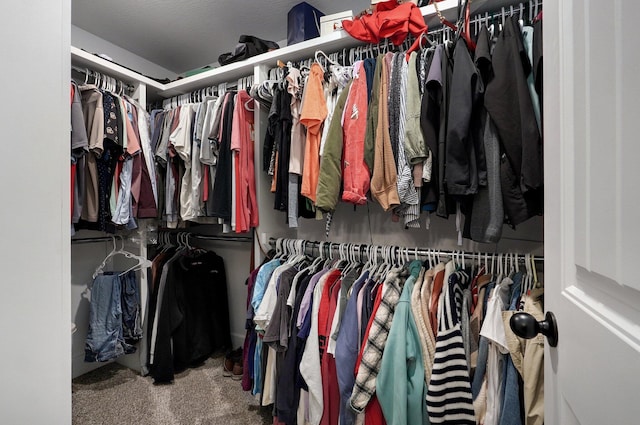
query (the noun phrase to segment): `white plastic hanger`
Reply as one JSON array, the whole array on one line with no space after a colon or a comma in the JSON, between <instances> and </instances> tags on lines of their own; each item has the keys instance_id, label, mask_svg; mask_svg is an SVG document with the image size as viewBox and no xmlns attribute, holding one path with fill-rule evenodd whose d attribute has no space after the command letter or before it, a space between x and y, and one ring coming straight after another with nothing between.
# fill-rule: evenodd
<instances>
[{"instance_id":1,"label":"white plastic hanger","mask_svg":"<svg viewBox=\"0 0 640 425\"><path fill-rule=\"evenodd\" d=\"M107 255L102 262L96 269L92 277L93 277L94 280L103 270L106 265L107 261L114 256L118 252L116 244L116 238L112 236L113 247L111 251Z\"/></svg>"},{"instance_id":2,"label":"white plastic hanger","mask_svg":"<svg viewBox=\"0 0 640 425\"><path fill-rule=\"evenodd\" d=\"M127 258L132 258L138 260L138 263L128 270L119 275L122 275L133 269L151 266L151 261L145 258L132 253L124 249L124 240L122 240L122 246L117 250L116 243L116 238L112 236L113 244L113 249L105 258L95 271L93 275L94 280L98 275L102 273L107 262L113 257L119 254L123 255Z\"/></svg>"},{"instance_id":3,"label":"white plastic hanger","mask_svg":"<svg viewBox=\"0 0 640 425\"><path fill-rule=\"evenodd\" d=\"M528 289L530 286L530 282L532 279L531 265L530 258L530 254L525 254L525 264L526 274L523 280L523 282L521 286L521 295L526 293Z\"/></svg>"},{"instance_id":4,"label":"white plastic hanger","mask_svg":"<svg viewBox=\"0 0 640 425\"><path fill-rule=\"evenodd\" d=\"M136 255L132 255L130 258L137 260L137 263L125 271L119 274L122 276L126 274L131 271L133 271L145 269L152 266L152 261L144 257Z\"/></svg>"}]
</instances>

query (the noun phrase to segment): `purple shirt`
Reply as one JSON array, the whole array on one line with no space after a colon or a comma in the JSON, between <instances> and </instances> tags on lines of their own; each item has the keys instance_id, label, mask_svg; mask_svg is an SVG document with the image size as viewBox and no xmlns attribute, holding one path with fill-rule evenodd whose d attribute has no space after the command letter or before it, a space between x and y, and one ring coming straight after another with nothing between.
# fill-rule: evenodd
<instances>
[{"instance_id":1,"label":"purple shirt","mask_svg":"<svg viewBox=\"0 0 640 425\"><path fill-rule=\"evenodd\" d=\"M297 329L301 328L305 317L310 307L314 289L320 278L330 270L329 268L326 268L321 271L313 275L307 287L301 302L299 313L296 321Z\"/></svg>"}]
</instances>

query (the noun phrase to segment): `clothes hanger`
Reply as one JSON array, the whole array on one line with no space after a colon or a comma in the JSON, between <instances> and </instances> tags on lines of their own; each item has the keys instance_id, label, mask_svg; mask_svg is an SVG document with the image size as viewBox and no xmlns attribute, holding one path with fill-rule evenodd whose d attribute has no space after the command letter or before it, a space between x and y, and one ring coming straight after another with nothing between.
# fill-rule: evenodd
<instances>
[{"instance_id":1,"label":"clothes hanger","mask_svg":"<svg viewBox=\"0 0 640 425\"><path fill-rule=\"evenodd\" d=\"M291 240L291 247L292 255L289 264L296 265L300 264L306 260L306 256L302 247L302 240Z\"/></svg>"},{"instance_id":2,"label":"clothes hanger","mask_svg":"<svg viewBox=\"0 0 640 425\"><path fill-rule=\"evenodd\" d=\"M137 260L137 263L125 271L119 274L121 275L118 276L122 276L132 271L140 270L145 269L152 266L153 262L148 259L144 257L136 255L131 255L131 257L127 257Z\"/></svg>"},{"instance_id":3,"label":"clothes hanger","mask_svg":"<svg viewBox=\"0 0 640 425\"><path fill-rule=\"evenodd\" d=\"M349 50L349 63L348 61L349 66L353 66L353 65L355 61L356 48L354 47Z\"/></svg>"},{"instance_id":4,"label":"clothes hanger","mask_svg":"<svg viewBox=\"0 0 640 425\"><path fill-rule=\"evenodd\" d=\"M316 50L314 55L315 63L319 65L320 65L321 68L324 73L329 63L329 58L326 53L325 53L321 50Z\"/></svg>"},{"instance_id":5,"label":"clothes hanger","mask_svg":"<svg viewBox=\"0 0 640 425\"><path fill-rule=\"evenodd\" d=\"M518 7L519 16L518 20L521 27L522 28L523 28L525 23L523 19L523 17L524 7L525 7L521 2Z\"/></svg>"},{"instance_id":6,"label":"clothes hanger","mask_svg":"<svg viewBox=\"0 0 640 425\"><path fill-rule=\"evenodd\" d=\"M375 277L376 283L379 283L379 281L383 280L383 273L387 266L387 255L388 247L386 246L380 246L380 263L378 264L376 269L373 274Z\"/></svg>"},{"instance_id":7,"label":"clothes hanger","mask_svg":"<svg viewBox=\"0 0 640 425\"><path fill-rule=\"evenodd\" d=\"M496 285L500 284L503 278L504 261L504 257L503 254L498 254L497 262L497 266L498 270L497 271L497 275L498 277L496 281Z\"/></svg>"},{"instance_id":8,"label":"clothes hanger","mask_svg":"<svg viewBox=\"0 0 640 425\"><path fill-rule=\"evenodd\" d=\"M338 253L337 261L334 265L335 268L343 271L346 266L347 262L345 251L346 245L342 243L341 243L337 245Z\"/></svg>"},{"instance_id":9,"label":"clothes hanger","mask_svg":"<svg viewBox=\"0 0 640 425\"><path fill-rule=\"evenodd\" d=\"M379 281L382 270L385 266L385 262L386 258L385 259L386 251L386 246L380 246L379 249L379 258L378 257L378 252L375 253L376 257L375 269L373 270L371 274L376 277L374 278ZM380 261L381 262L378 262L378 258Z\"/></svg>"},{"instance_id":10,"label":"clothes hanger","mask_svg":"<svg viewBox=\"0 0 640 425\"><path fill-rule=\"evenodd\" d=\"M276 241L276 252L274 256L274 259L280 259L280 256L281 258L283 252L282 249L282 238L277 238Z\"/></svg>"},{"instance_id":11,"label":"clothes hanger","mask_svg":"<svg viewBox=\"0 0 640 425\"><path fill-rule=\"evenodd\" d=\"M406 54L406 58L408 62L410 55L413 51L421 50L425 47L423 44L424 41L426 41L426 47L430 47L433 43L429 39L426 31L425 31L420 34L420 35L408 49Z\"/></svg>"},{"instance_id":12,"label":"clothes hanger","mask_svg":"<svg viewBox=\"0 0 640 425\"><path fill-rule=\"evenodd\" d=\"M536 267L535 262L535 258L532 254L531 259L531 261L533 274L532 289L538 288L542 288L542 283L538 281L538 276Z\"/></svg>"},{"instance_id":13,"label":"clothes hanger","mask_svg":"<svg viewBox=\"0 0 640 425\"><path fill-rule=\"evenodd\" d=\"M102 273L103 270L106 265L106 262L111 258L117 253L117 248L116 239L113 235L112 237L113 249L109 252L102 262L96 269L92 277L93 277L94 280L96 278L98 274Z\"/></svg>"},{"instance_id":14,"label":"clothes hanger","mask_svg":"<svg viewBox=\"0 0 640 425\"><path fill-rule=\"evenodd\" d=\"M367 271L369 271L370 274L373 267L373 260L372 249L373 245L369 245L369 246L365 248L366 257L366 261L364 263L362 271L363 273Z\"/></svg>"},{"instance_id":15,"label":"clothes hanger","mask_svg":"<svg viewBox=\"0 0 640 425\"><path fill-rule=\"evenodd\" d=\"M106 266L107 261L113 257L119 254L123 255L127 258L132 258L138 260L138 263L128 270L120 274L120 276L137 267L150 267L151 261L143 257L134 254L124 249L124 240L122 240L122 246L117 250L116 238L112 236L113 245L113 249L105 258L95 271L93 275L93 280L100 274L101 274Z\"/></svg>"},{"instance_id":16,"label":"clothes hanger","mask_svg":"<svg viewBox=\"0 0 640 425\"><path fill-rule=\"evenodd\" d=\"M524 258L525 266L525 270L526 272L521 285L521 292L520 290L521 295L525 293L530 285L531 273L530 258L530 254L525 254Z\"/></svg>"},{"instance_id":17,"label":"clothes hanger","mask_svg":"<svg viewBox=\"0 0 640 425\"><path fill-rule=\"evenodd\" d=\"M331 268L332 261L333 259L332 248L332 244L331 242L327 242L325 246L325 251L326 249L324 261L323 268L328 269L326 268Z\"/></svg>"}]
</instances>

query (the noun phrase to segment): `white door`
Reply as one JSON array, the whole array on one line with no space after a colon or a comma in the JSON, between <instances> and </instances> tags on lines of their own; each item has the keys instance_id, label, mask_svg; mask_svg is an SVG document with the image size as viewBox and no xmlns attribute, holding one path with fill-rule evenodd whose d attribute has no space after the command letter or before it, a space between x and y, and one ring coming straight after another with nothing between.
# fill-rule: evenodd
<instances>
[{"instance_id":1,"label":"white door","mask_svg":"<svg viewBox=\"0 0 640 425\"><path fill-rule=\"evenodd\" d=\"M545 0L544 24L545 208L545 309L556 314L560 341L556 348L547 347L545 353L545 423L553 425L592 424L640 424L640 47L640 3L626 0Z\"/></svg>"}]
</instances>

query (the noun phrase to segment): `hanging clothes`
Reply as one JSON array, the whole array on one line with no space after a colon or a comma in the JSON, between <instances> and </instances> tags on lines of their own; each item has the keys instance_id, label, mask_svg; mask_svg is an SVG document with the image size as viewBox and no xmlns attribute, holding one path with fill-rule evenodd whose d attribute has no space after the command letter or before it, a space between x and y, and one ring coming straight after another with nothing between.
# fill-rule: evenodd
<instances>
[{"instance_id":1,"label":"hanging clothes","mask_svg":"<svg viewBox=\"0 0 640 425\"><path fill-rule=\"evenodd\" d=\"M387 342L382 358L376 385L376 393L387 423L396 424L410 424L423 423L426 416L426 411L424 403L427 389L424 379L424 365L421 352L420 337L414 317L411 313L411 298L415 282L419 275L422 264L419 260L409 263L409 276L406 281L396 307Z\"/></svg>"},{"instance_id":2,"label":"hanging clothes","mask_svg":"<svg viewBox=\"0 0 640 425\"><path fill-rule=\"evenodd\" d=\"M223 107L219 133L219 159L217 165L216 177L213 190L213 198L217 200L213 207L212 216L217 217L227 222L231 222L231 204L232 196L231 192L232 184L232 160L230 147L234 106L235 104L235 93L231 92L225 94L224 106Z\"/></svg>"},{"instance_id":3,"label":"hanging clothes","mask_svg":"<svg viewBox=\"0 0 640 425\"><path fill-rule=\"evenodd\" d=\"M140 300L138 283L134 272L129 272L121 276L119 272L106 272L95 277L91 286L91 295L89 317L89 327L85 347L85 362L103 362L114 359L120 356L136 352L136 348L132 344L139 340L143 334L140 325Z\"/></svg>"},{"instance_id":4,"label":"hanging clothes","mask_svg":"<svg viewBox=\"0 0 640 425\"><path fill-rule=\"evenodd\" d=\"M253 112L254 101L244 89L238 95L234 113L233 124L234 131L232 134L231 149L234 155L234 159L237 163L236 170L236 233L248 232L253 227L257 227L259 223L258 206L256 196L254 165L254 147L253 136L254 132L253 125L254 121Z\"/></svg>"},{"instance_id":5,"label":"hanging clothes","mask_svg":"<svg viewBox=\"0 0 640 425\"><path fill-rule=\"evenodd\" d=\"M155 218L158 214L158 196L156 172L152 154L149 116L137 102L129 97L114 93L91 84L86 84L74 90L75 102L72 102L72 138L73 144L72 159L75 164L75 171L72 175L73 187L72 221L75 228L105 231L113 234L121 227L136 229L136 218ZM86 138L86 150L79 143ZM82 122L84 132L77 128Z\"/></svg>"},{"instance_id":6,"label":"hanging clothes","mask_svg":"<svg viewBox=\"0 0 640 425\"><path fill-rule=\"evenodd\" d=\"M327 111L326 104L323 93L322 83L324 76L324 72L322 68L318 63L314 63L311 67L310 75L306 84L302 106L300 121L307 129L307 138L305 147L304 162L304 172L302 182L301 194L315 203L319 170L320 134L322 124L327 115Z\"/></svg>"},{"instance_id":7,"label":"hanging clothes","mask_svg":"<svg viewBox=\"0 0 640 425\"><path fill-rule=\"evenodd\" d=\"M373 170L371 184L371 195L382 207L386 211L400 204L400 201L397 189L397 170L390 138L389 125L388 87L389 81L389 67L383 54L378 57L378 64L376 67L376 75L374 81L374 92L376 87L376 79L379 78L379 89L377 95L378 103L378 117L375 130L374 155Z\"/></svg>"},{"instance_id":8,"label":"hanging clothes","mask_svg":"<svg viewBox=\"0 0 640 425\"><path fill-rule=\"evenodd\" d=\"M492 58L494 77L487 85L485 100L485 105L497 128L506 157L501 166L502 187L506 218L514 226L541 212L541 200L539 190L543 185L542 172L542 150L540 136L526 79L531 69L526 53L519 24L516 17L509 17L505 22L503 31L498 35Z\"/></svg>"},{"instance_id":9,"label":"hanging clothes","mask_svg":"<svg viewBox=\"0 0 640 425\"><path fill-rule=\"evenodd\" d=\"M477 423L514 423L525 401L519 396L523 391L517 375L529 373L532 415L539 411L540 370L538 345L532 346L527 365L533 368L523 373L523 341L509 340L512 357L506 368L493 365L491 346L494 337L480 330L479 325L497 330L510 316L495 308L496 299L505 299L511 309L519 305L523 274L503 263L500 270L504 277L497 286L490 282L494 277L484 272L488 266L475 263L465 270L458 260L441 263L414 261L402 265L404 260L386 258L387 267L361 268L353 258L335 262L294 253L285 252L251 272L247 295L248 317L252 317L250 329L257 331L254 346L250 334L245 340L246 364L254 363L244 371L245 389L261 395L261 405L274 405L274 421L285 424L306 423L374 424L395 423ZM430 335L432 315L438 327L437 337L424 342L422 334ZM502 374L505 386L499 383ZM340 306L344 296L344 311Z\"/></svg>"},{"instance_id":10,"label":"hanging clothes","mask_svg":"<svg viewBox=\"0 0 640 425\"><path fill-rule=\"evenodd\" d=\"M461 307L458 303L461 298L462 287L468 283L468 275L463 271L455 271L444 285L442 298L438 305L438 334L436 340L436 350L432 373L427 392L427 408L431 424L445 423L468 424L476 424L472 399L471 388L460 326L460 319Z\"/></svg>"},{"instance_id":11,"label":"hanging clothes","mask_svg":"<svg viewBox=\"0 0 640 425\"><path fill-rule=\"evenodd\" d=\"M162 274L156 293L156 309L154 317L149 365L150 373L155 382L171 382L174 378L174 374L186 368L200 363L215 351L231 348L228 299L224 259L212 252L193 249L180 249L165 264L162 269Z\"/></svg>"},{"instance_id":12,"label":"hanging clothes","mask_svg":"<svg viewBox=\"0 0 640 425\"><path fill-rule=\"evenodd\" d=\"M368 98L366 77L362 60L354 63L353 82L349 89L348 97L341 118L344 137L344 156L342 165L344 170L342 200L357 205L364 205L367 201L366 195L369 189L370 179L369 171L364 160L364 138L367 122L367 102Z\"/></svg>"},{"instance_id":13,"label":"hanging clothes","mask_svg":"<svg viewBox=\"0 0 640 425\"><path fill-rule=\"evenodd\" d=\"M354 388L350 401L350 407L357 412L362 413L375 392L377 375L393 317L404 283L408 276L408 270L404 268L392 268L383 284L386 290L379 308L373 320L370 333L363 350L362 360L359 365Z\"/></svg>"}]
</instances>

